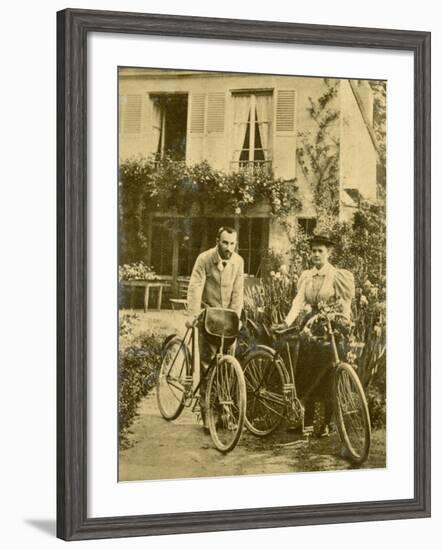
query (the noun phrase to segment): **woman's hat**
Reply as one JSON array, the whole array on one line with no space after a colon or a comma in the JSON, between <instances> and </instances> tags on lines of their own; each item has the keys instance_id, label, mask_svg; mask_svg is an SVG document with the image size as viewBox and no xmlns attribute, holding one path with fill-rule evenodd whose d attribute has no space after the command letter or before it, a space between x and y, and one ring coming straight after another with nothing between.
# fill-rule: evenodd
<instances>
[{"instance_id":1,"label":"woman's hat","mask_svg":"<svg viewBox=\"0 0 442 550\"><path fill-rule=\"evenodd\" d=\"M310 246L317 245L334 246L334 242L331 238L328 233L319 233L313 235L310 241Z\"/></svg>"}]
</instances>

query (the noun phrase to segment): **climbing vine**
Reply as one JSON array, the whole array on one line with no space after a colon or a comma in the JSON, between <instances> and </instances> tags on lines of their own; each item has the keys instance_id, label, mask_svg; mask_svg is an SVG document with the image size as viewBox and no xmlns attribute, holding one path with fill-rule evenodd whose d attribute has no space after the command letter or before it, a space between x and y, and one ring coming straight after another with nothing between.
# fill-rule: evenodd
<instances>
[{"instance_id":1,"label":"climbing vine","mask_svg":"<svg viewBox=\"0 0 442 550\"><path fill-rule=\"evenodd\" d=\"M338 93L338 81L332 81L324 78L325 92L316 100L309 97L308 113L315 124L314 130L299 132L300 144L296 151L297 159L302 171L312 190L319 225L328 225L331 220L336 219L339 213L339 154L340 150L339 133L339 120L340 112L336 105L336 100Z\"/></svg>"}]
</instances>

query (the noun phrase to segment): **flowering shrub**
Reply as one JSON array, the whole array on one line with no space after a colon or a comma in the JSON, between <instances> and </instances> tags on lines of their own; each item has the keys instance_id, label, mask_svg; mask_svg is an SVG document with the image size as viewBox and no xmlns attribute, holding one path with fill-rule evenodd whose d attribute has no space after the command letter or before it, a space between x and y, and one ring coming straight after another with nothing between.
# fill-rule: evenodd
<instances>
[{"instance_id":1,"label":"flowering shrub","mask_svg":"<svg viewBox=\"0 0 442 550\"><path fill-rule=\"evenodd\" d=\"M272 170L256 167L252 170L246 169L231 173L225 173L214 168L206 161L190 166L165 156L161 161L145 158L130 159L123 162L120 167L120 186L123 201L127 207L129 201L133 202L133 194L143 201L143 208L147 211L170 209L182 214L191 214L196 207L199 214L211 212L214 208L217 212L221 206L232 213L238 208L242 211L263 200L267 200L274 215L282 216L292 212L297 203L296 194L297 189L293 182L274 177Z\"/></svg>"},{"instance_id":2,"label":"flowering shrub","mask_svg":"<svg viewBox=\"0 0 442 550\"><path fill-rule=\"evenodd\" d=\"M127 347L128 343L132 340L132 334L133 328L135 324L139 319L139 315L133 311L129 312L120 313L119 320L119 349L122 350Z\"/></svg>"},{"instance_id":3,"label":"flowering shrub","mask_svg":"<svg viewBox=\"0 0 442 550\"><path fill-rule=\"evenodd\" d=\"M206 161L190 166L184 162L165 157L159 161L153 157L130 159L122 162L119 169L120 191L119 195L120 235L120 246L124 260L129 261L142 256L148 245L146 230L148 226L147 219L150 214L159 211L186 217L192 216L205 217L213 214L229 216L245 215L254 206L263 203L269 204L271 215L282 219L300 207L300 203L297 197L297 187L294 181L275 178L271 170L258 167L227 173L215 169Z\"/></svg>"},{"instance_id":4,"label":"flowering shrub","mask_svg":"<svg viewBox=\"0 0 442 550\"><path fill-rule=\"evenodd\" d=\"M158 279L156 274L152 267L145 265L143 261L140 261L129 264L125 264L119 267L119 281L142 280L154 280Z\"/></svg>"},{"instance_id":5,"label":"flowering shrub","mask_svg":"<svg viewBox=\"0 0 442 550\"><path fill-rule=\"evenodd\" d=\"M319 313L312 322L305 325L300 329L300 335L301 339L307 342L313 342L322 339L328 341L329 334L328 319L330 315L330 324L337 341L344 341L349 342L353 334L353 323L341 315L333 315L342 313L342 304L337 301L332 303L319 302L318 307ZM302 320L303 315L300 315L301 321L301 325L303 325Z\"/></svg>"},{"instance_id":6,"label":"flowering shrub","mask_svg":"<svg viewBox=\"0 0 442 550\"><path fill-rule=\"evenodd\" d=\"M161 362L161 354L162 338L155 334L144 334L134 340L127 346L120 348L119 355L119 403L118 407L120 444L122 448L127 448L129 444L130 427L138 414L137 410L141 399L147 395L155 385ZM120 337L126 329L126 324L120 323Z\"/></svg>"}]
</instances>

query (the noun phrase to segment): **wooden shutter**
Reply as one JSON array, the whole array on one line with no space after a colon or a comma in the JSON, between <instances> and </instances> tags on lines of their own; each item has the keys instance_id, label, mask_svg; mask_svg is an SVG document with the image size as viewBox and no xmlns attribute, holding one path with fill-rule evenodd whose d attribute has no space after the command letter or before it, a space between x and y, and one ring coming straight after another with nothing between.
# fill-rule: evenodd
<instances>
[{"instance_id":1,"label":"wooden shutter","mask_svg":"<svg viewBox=\"0 0 442 550\"><path fill-rule=\"evenodd\" d=\"M188 115L188 131L186 147L186 161L191 164L200 162L203 158L204 137L206 106L206 93L191 93L189 103L190 107Z\"/></svg>"},{"instance_id":2,"label":"wooden shutter","mask_svg":"<svg viewBox=\"0 0 442 550\"><path fill-rule=\"evenodd\" d=\"M123 133L123 116L124 108L126 97L123 95L119 95L119 106L118 119L118 123L119 133Z\"/></svg>"},{"instance_id":3,"label":"wooden shutter","mask_svg":"<svg viewBox=\"0 0 442 550\"><path fill-rule=\"evenodd\" d=\"M204 133L205 107L205 93L198 93L192 94L191 109L190 133L195 134Z\"/></svg>"},{"instance_id":4,"label":"wooden shutter","mask_svg":"<svg viewBox=\"0 0 442 550\"><path fill-rule=\"evenodd\" d=\"M273 167L276 176L291 179L295 178L296 172L296 90L277 90L276 95L275 124L274 149L273 158Z\"/></svg>"},{"instance_id":5,"label":"wooden shutter","mask_svg":"<svg viewBox=\"0 0 442 550\"><path fill-rule=\"evenodd\" d=\"M295 128L295 90L278 90L277 95L276 118L276 133L285 132L294 132Z\"/></svg>"},{"instance_id":6,"label":"wooden shutter","mask_svg":"<svg viewBox=\"0 0 442 550\"><path fill-rule=\"evenodd\" d=\"M207 117L207 133L220 133L224 132L225 104L225 92L213 92L208 94Z\"/></svg>"},{"instance_id":7,"label":"wooden shutter","mask_svg":"<svg viewBox=\"0 0 442 550\"><path fill-rule=\"evenodd\" d=\"M124 133L140 134L141 130L142 102L142 98L140 94L130 94L125 97L123 115L123 129Z\"/></svg>"}]
</instances>

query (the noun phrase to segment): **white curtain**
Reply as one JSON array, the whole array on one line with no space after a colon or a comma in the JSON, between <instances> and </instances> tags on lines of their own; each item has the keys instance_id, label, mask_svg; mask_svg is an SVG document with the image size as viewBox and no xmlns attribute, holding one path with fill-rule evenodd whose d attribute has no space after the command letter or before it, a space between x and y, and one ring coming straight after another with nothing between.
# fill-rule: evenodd
<instances>
[{"instance_id":1,"label":"white curtain","mask_svg":"<svg viewBox=\"0 0 442 550\"><path fill-rule=\"evenodd\" d=\"M160 151L161 132L162 122L162 108L160 100L157 98L153 98L152 121L152 152L155 154Z\"/></svg>"},{"instance_id":2,"label":"white curtain","mask_svg":"<svg viewBox=\"0 0 442 550\"><path fill-rule=\"evenodd\" d=\"M262 146L264 150L265 159L269 160L270 132L270 128L272 116L272 96L269 94L256 95L257 120L261 139Z\"/></svg>"},{"instance_id":3,"label":"white curtain","mask_svg":"<svg viewBox=\"0 0 442 550\"><path fill-rule=\"evenodd\" d=\"M234 142L233 161L238 162L244 142L250 110L250 96L242 95L234 96Z\"/></svg>"}]
</instances>

